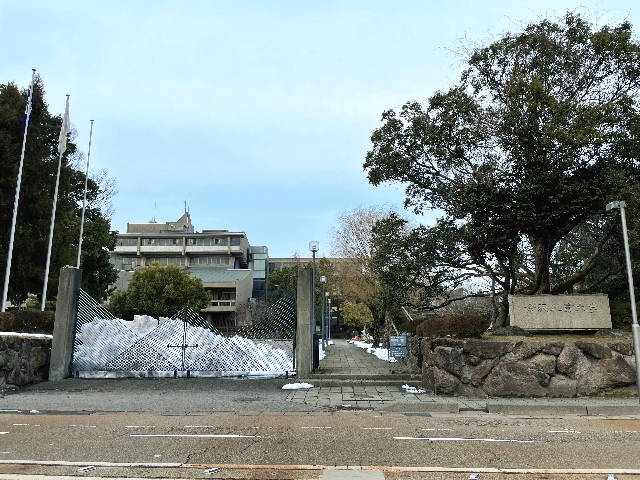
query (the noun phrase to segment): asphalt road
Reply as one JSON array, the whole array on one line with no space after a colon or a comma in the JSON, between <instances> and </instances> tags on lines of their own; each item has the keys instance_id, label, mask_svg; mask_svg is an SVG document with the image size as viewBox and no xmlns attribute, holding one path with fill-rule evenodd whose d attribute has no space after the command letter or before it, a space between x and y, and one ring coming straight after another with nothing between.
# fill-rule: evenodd
<instances>
[{"instance_id":1,"label":"asphalt road","mask_svg":"<svg viewBox=\"0 0 640 480\"><path fill-rule=\"evenodd\" d=\"M640 419L574 416L538 418L480 413L454 414L414 414L344 411L340 412L253 412L182 415L167 413L97 413L86 415L23 413L3 412L0 419L0 474L29 474L176 478L263 478L318 478L324 471L317 466L358 468L362 466L386 467L385 478L469 478L469 472L490 469L479 478L502 478L496 469L538 470L538 478L544 478L539 469L552 469L556 476L564 469L582 471L640 472ZM593 474L583 473L579 478L608 478L604 473ZM97 468L88 472L77 472L79 467L93 465ZM208 475L203 472L212 466L221 469ZM447 469L443 472L415 471L422 469ZM640 475L625 475L625 479L640 478ZM28 465L30 460L41 464Z\"/></svg>"}]
</instances>

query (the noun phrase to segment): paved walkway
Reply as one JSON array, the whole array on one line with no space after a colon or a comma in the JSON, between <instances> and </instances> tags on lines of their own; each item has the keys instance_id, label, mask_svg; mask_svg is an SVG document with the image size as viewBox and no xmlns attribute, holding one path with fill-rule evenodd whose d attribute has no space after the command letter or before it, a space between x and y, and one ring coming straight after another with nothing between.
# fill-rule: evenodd
<instances>
[{"instance_id":1,"label":"paved walkway","mask_svg":"<svg viewBox=\"0 0 640 480\"><path fill-rule=\"evenodd\" d=\"M389 362L378 359L375 355L368 353L365 349L349 344L347 340L337 339L333 341L334 345L328 345L325 351L326 355L324 359L319 362L319 366L315 373L324 375L341 376L347 375L351 376L368 377L386 375L391 373Z\"/></svg>"}]
</instances>

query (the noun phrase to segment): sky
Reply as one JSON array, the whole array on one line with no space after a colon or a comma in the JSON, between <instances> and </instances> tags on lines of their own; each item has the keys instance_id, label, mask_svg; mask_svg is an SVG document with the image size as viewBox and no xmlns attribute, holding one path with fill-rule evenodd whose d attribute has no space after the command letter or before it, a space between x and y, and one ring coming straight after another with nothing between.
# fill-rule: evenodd
<instances>
[{"instance_id":1,"label":"sky","mask_svg":"<svg viewBox=\"0 0 640 480\"><path fill-rule=\"evenodd\" d=\"M362 206L403 207L403 185L370 186L362 166L382 113L411 101L426 102L430 96L457 83L464 58L457 53L468 42L483 44L508 31L519 31L523 23L564 15L568 10L589 14L596 25L615 24L627 19L640 29L640 7L632 1L454 1L246 1L62 1L0 0L0 83L14 82L21 87L28 87L33 67L42 78L51 114L63 114L66 94L70 94L70 119L77 131L77 147L86 153L89 142L90 120L94 118L90 170L106 169L118 181L111 228L124 232L128 223L176 221L184 212L186 201L196 230L219 229L245 232L252 246L267 245L270 257L310 256L309 241L320 241L319 256L331 256L331 231L341 214ZM431 210L413 221L432 225L439 213Z\"/></svg>"}]
</instances>

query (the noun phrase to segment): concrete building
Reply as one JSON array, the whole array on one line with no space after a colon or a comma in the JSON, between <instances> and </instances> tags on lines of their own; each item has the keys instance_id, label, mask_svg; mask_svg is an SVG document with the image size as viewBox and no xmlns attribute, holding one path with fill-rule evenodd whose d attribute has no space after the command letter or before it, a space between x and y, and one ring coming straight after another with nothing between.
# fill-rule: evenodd
<instances>
[{"instance_id":1,"label":"concrete building","mask_svg":"<svg viewBox=\"0 0 640 480\"><path fill-rule=\"evenodd\" d=\"M126 232L117 234L115 250L111 252L111 262L120 272L115 286L117 290L126 290L135 270L140 269L155 262L165 265L173 264L182 269L188 269L193 277L201 278L204 286L213 296L209 306L200 312L216 325L231 325L237 322L235 314L237 305L242 302L250 302L254 298L260 298L266 292L268 252L267 247L251 247L245 232L230 232L226 230L205 230L197 232L191 221L190 214L186 212L177 222L158 223L153 221L148 223L128 223Z\"/></svg>"}]
</instances>

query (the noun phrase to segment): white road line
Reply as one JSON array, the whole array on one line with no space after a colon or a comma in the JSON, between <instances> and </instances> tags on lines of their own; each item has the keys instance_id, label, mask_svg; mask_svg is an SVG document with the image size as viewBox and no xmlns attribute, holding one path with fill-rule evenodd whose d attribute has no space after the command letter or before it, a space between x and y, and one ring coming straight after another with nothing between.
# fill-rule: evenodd
<instances>
[{"instance_id":1,"label":"white road line","mask_svg":"<svg viewBox=\"0 0 640 480\"><path fill-rule=\"evenodd\" d=\"M254 435L230 435L220 434L202 435L172 434L130 434L130 437L176 437L185 438L183 437L192 438L261 438L260 436Z\"/></svg>"},{"instance_id":2,"label":"white road line","mask_svg":"<svg viewBox=\"0 0 640 480\"><path fill-rule=\"evenodd\" d=\"M534 441L521 440L503 439L479 438L457 438L453 437L449 438L439 437L431 437L433 438L425 437L393 437L394 439L399 440L418 440L441 441L470 441L493 442L503 442L526 443L534 443Z\"/></svg>"},{"instance_id":3,"label":"white road line","mask_svg":"<svg viewBox=\"0 0 640 480\"><path fill-rule=\"evenodd\" d=\"M7 434L10 432L0 432L0 435Z\"/></svg>"},{"instance_id":4,"label":"white road line","mask_svg":"<svg viewBox=\"0 0 640 480\"><path fill-rule=\"evenodd\" d=\"M362 427L362 429L367 430L390 430L393 428L391 427Z\"/></svg>"},{"instance_id":5,"label":"white road line","mask_svg":"<svg viewBox=\"0 0 640 480\"><path fill-rule=\"evenodd\" d=\"M155 428L155 426L126 426L126 428Z\"/></svg>"},{"instance_id":6,"label":"white road line","mask_svg":"<svg viewBox=\"0 0 640 480\"><path fill-rule=\"evenodd\" d=\"M453 431L453 429L445 428L440 429L432 428L426 428L421 430L426 431Z\"/></svg>"},{"instance_id":7,"label":"white road line","mask_svg":"<svg viewBox=\"0 0 640 480\"><path fill-rule=\"evenodd\" d=\"M327 426L315 426L311 427L303 426L302 429L330 429L333 427Z\"/></svg>"},{"instance_id":8,"label":"white road line","mask_svg":"<svg viewBox=\"0 0 640 480\"><path fill-rule=\"evenodd\" d=\"M27 424L12 424L15 426L34 426L38 427L42 425L34 424L35 425Z\"/></svg>"}]
</instances>

